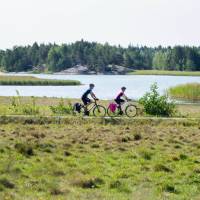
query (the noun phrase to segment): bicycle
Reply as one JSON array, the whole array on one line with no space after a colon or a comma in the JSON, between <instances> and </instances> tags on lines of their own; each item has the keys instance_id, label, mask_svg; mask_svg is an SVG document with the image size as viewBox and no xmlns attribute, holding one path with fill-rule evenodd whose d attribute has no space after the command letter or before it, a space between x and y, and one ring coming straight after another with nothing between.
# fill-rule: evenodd
<instances>
[{"instance_id":1,"label":"bicycle","mask_svg":"<svg viewBox=\"0 0 200 200\"><path fill-rule=\"evenodd\" d=\"M107 112L108 116L113 117L115 117L125 115L128 117L134 117L138 114L138 110L137 106L131 103L131 100L130 100L128 101L127 101L123 104L121 106L121 110L119 107L116 103L113 102L109 104L108 109L107 107Z\"/></svg>"},{"instance_id":2,"label":"bicycle","mask_svg":"<svg viewBox=\"0 0 200 200\"><path fill-rule=\"evenodd\" d=\"M88 110L87 108L88 113L88 115L91 111L95 117L105 117L106 115L106 108L104 106L97 104L97 101L99 100L95 99L89 106L91 106ZM86 106L82 104L79 104L79 107L78 111L75 107L74 110L75 114L76 112L85 114Z\"/></svg>"}]
</instances>

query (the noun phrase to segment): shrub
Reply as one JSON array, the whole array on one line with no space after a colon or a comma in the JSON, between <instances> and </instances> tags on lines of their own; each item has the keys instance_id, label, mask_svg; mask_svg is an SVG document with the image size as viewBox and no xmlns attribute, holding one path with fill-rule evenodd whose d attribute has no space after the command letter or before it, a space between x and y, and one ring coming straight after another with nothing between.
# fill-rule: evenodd
<instances>
[{"instance_id":1,"label":"shrub","mask_svg":"<svg viewBox=\"0 0 200 200\"><path fill-rule=\"evenodd\" d=\"M31 101L27 103L23 103L22 100L21 95L20 97L19 91L16 91L17 95L16 97L12 97L11 102L10 110L15 114L33 115L36 115L40 113L39 108L36 104L36 100L35 97L31 97Z\"/></svg>"},{"instance_id":2,"label":"shrub","mask_svg":"<svg viewBox=\"0 0 200 200\"><path fill-rule=\"evenodd\" d=\"M174 102L169 102L168 96L166 95L159 95L158 91L158 87L156 83L155 83L151 86L150 91L151 92L147 92L139 101L144 107L144 109L147 114L161 116L171 116L174 114L175 110L175 106Z\"/></svg>"},{"instance_id":3,"label":"shrub","mask_svg":"<svg viewBox=\"0 0 200 200\"><path fill-rule=\"evenodd\" d=\"M51 110L53 114L57 114L61 115L66 114L73 114L73 107L70 101L66 106L64 103L64 99L63 101L62 97L58 105L54 106L50 106L50 110Z\"/></svg>"}]
</instances>

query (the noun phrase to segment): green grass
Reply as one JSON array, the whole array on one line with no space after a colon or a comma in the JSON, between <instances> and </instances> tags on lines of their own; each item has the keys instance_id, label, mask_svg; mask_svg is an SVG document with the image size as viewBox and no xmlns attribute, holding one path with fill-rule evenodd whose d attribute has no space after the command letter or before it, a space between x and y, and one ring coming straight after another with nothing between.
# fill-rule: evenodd
<instances>
[{"instance_id":1,"label":"green grass","mask_svg":"<svg viewBox=\"0 0 200 200\"><path fill-rule=\"evenodd\" d=\"M178 76L200 76L200 71L191 72L187 71L169 71L165 70L167 71L163 70L136 70L127 74L132 75L163 75Z\"/></svg>"},{"instance_id":2,"label":"green grass","mask_svg":"<svg viewBox=\"0 0 200 200\"><path fill-rule=\"evenodd\" d=\"M55 98L39 97L34 99L36 108L40 110L38 116L50 116L55 115L50 108L50 106L57 106L61 102L61 98ZM193 104L189 105L179 104L181 105L177 105L177 111L174 116L175 117L179 117L196 118L200 117L200 105L196 104L192 105ZM11 104L13 101L13 97L0 97L0 114L3 115L18 115L21 114L13 109L12 108ZM33 99L32 97L20 97L20 104L22 108L27 108L31 107ZM73 104L76 102L80 102L81 104L81 99L63 99L64 106L65 105ZM133 104L136 104L139 108L139 117L144 117L147 115L143 112L143 108L136 102ZM106 107L108 106L110 101L100 101L99 103ZM21 115L25 115L22 112ZM28 106L25 105L30 105Z\"/></svg>"},{"instance_id":3,"label":"green grass","mask_svg":"<svg viewBox=\"0 0 200 200\"><path fill-rule=\"evenodd\" d=\"M198 101L200 100L200 83L188 83L190 84L185 84L176 86L171 88L168 90L169 94L172 98L185 100Z\"/></svg>"},{"instance_id":4,"label":"green grass","mask_svg":"<svg viewBox=\"0 0 200 200\"><path fill-rule=\"evenodd\" d=\"M199 121L184 120L183 122L177 122L173 121L169 122L137 122L133 120L129 122L117 120L87 120L74 118L70 118L63 124L36 124L27 122L22 124L6 123L0 123L0 199L15 200L28 199L39 199L48 200L52 199L63 200L67 199L74 200L79 199L86 200L112 200L143 199L153 200L168 199L174 200L183 199L199 199L200 195L200 169L199 165L200 161L199 152L200 147L199 136Z\"/></svg>"},{"instance_id":5,"label":"green grass","mask_svg":"<svg viewBox=\"0 0 200 200\"><path fill-rule=\"evenodd\" d=\"M47 86L61 86L76 85L80 85L80 83L79 81L71 80L60 80L42 79L30 76L0 76L0 85L27 85L32 86L32 85L36 86L40 85Z\"/></svg>"}]
</instances>

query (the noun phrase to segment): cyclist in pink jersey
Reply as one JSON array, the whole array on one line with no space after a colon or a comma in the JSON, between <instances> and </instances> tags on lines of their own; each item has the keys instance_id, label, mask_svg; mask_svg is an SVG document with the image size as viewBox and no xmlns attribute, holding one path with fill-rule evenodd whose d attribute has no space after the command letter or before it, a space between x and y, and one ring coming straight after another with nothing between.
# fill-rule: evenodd
<instances>
[{"instance_id":1,"label":"cyclist in pink jersey","mask_svg":"<svg viewBox=\"0 0 200 200\"><path fill-rule=\"evenodd\" d=\"M121 115L123 113L121 107L121 106L125 101L126 99L128 101L129 100L127 96L125 95L126 87L122 87L121 90L121 91L117 96L115 99L116 104L117 103L120 110Z\"/></svg>"}]
</instances>

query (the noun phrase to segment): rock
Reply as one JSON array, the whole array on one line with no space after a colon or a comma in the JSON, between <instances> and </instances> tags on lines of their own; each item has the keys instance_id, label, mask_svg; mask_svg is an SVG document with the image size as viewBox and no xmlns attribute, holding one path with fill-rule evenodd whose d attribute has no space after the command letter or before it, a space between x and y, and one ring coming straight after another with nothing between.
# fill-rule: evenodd
<instances>
[{"instance_id":1,"label":"rock","mask_svg":"<svg viewBox=\"0 0 200 200\"><path fill-rule=\"evenodd\" d=\"M69 68L60 72L54 74L68 74L72 75L79 74L88 74L89 72L88 67L87 66L77 65L75 67Z\"/></svg>"},{"instance_id":2,"label":"rock","mask_svg":"<svg viewBox=\"0 0 200 200\"><path fill-rule=\"evenodd\" d=\"M107 67L109 70L105 72L100 72L90 71L88 67L88 66L77 65L71 68L69 68L60 72L54 74L63 74L74 75L81 74L79 75L83 74L94 75L94 74L103 75L103 74L110 75L108 74L112 75L125 74L133 70L130 69L122 66L114 65L108 65L108 67Z\"/></svg>"}]
</instances>

